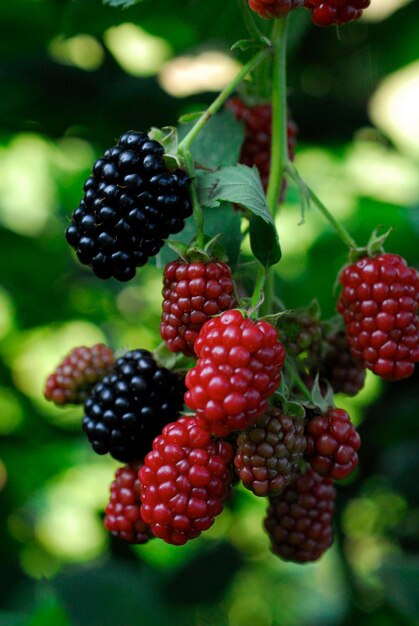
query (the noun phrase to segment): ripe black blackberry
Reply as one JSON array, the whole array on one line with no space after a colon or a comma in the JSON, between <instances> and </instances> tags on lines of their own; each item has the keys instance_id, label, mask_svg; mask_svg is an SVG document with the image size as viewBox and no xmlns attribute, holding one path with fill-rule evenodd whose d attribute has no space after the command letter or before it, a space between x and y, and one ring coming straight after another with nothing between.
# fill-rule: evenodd
<instances>
[{"instance_id":1,"label":"ripe black blackberry","mask_svg":"<svg viewBox=\"0 0 419 626\"><path fill-rule=\"evenodd\" d=\"M84 184L84 196L78 208L73 212L72 221L66 231L66 240L76 251L78 259L85 265L89 265L99 278L107 279L112 276L120 281L128 281L135 276L136 268L145 264L149 257L157 254L168 236L183 229L185 220L192 212L189 190L190 179L184 170L168 170L163 159L164 149L160 143L149 138L145 133L130 131L122 135L115 146L106 151L94 164L91 175Z\"/></svg>"},{"instance_id":2,"label":"ripe black blackberry","mask_svg":"<svg viewBox=\"0 0 419 626\"><path fill-rule=\"evenodd\" d=\"M85 404L85 415L83 419L83 428L95 452L102 454L110 453L115 459L125 462L140 460L151 450L153 440L166 424L175 420L183 406L183 396L186 389L183 380L176 374L157 364L151 353L146 350L133 350L116 360L113 374L107 376L95 386Z\"/></svg>"}]
</instances>

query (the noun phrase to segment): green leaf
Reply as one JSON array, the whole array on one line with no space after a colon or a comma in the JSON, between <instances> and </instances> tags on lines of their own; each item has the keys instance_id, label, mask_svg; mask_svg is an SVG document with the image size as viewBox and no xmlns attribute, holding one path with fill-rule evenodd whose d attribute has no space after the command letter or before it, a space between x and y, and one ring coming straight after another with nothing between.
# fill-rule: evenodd
<instances>
[{"instance_id":1,"label":"green leaf","mask_svg":"<svg viewBox=\"0 0 419 626\"><path fill-rule=\"evenodd\" d=\"M277 232L273 222L266 223L263 219L253 216L250 221L250 228L249 232L251 248L254 255L264 266L269 267L279 262L282 255Z\"/></svg>"},{"instance_id":2,"label":"green leaf","mask_svg":"<svg viewBox=\"0 0 419 626\"><path fill-rule=\"evenodd\" d=\"M243 124L236 119L232 111L226 109L212 117L205 125L191 146L191 152L194 160L198 165L212 170L224 166L236 164L239 158L241 148L244 138L244 131ZM179 139L183 138L191 128L191 124L182 124L179 128Z\"/></svg>"}]
</instances>

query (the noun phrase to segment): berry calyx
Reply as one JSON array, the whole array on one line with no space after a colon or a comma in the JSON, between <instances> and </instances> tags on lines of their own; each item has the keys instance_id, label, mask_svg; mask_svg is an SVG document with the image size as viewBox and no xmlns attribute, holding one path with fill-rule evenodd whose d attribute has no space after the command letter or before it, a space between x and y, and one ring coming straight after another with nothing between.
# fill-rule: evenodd
<instances>
[{"instance_id":1,"label":"berry calyx","mask_svg":"<svg viewBox=\"0 0 419 626\"><path fill-rule=\"evenodd\" d=\"M358 433L353 425L347 412L338 408L331 408L324 414L315 414L309 421L306 428L307 447L305 453L305 457L314 471L321 475L334 480L340 480L345 478L354 470L358 463L358 457L357 452L360 447L361 441Z\"/></svg>"},{"instance_id":2,"label":"berry calyx","mask_svg":"<svg viewBox=\"0 0 419 626\"><path fill-rule=\"evenodd\" d=\"M47 380L44 389L44 397L57 405L76 404L82 404L86 399L91 389L107 375L112 372L115 360L113 352L110 348L103 344L96 344L90 347L82 346L74 348L68 353Z\"/></svg>"},{"instance_id":3,"label":"berry calyx","mask_svg":"<svg viewBox=\"0 0 419 626\"><path fill-rule=\"evenodd\" d=\"M197 262L188 262L178 259L166 265L164 271L162 315L160 327L160 334L168 349L174 352L181 352L187 356L194 355L194 344L202 326L209 318L234 307L236 303L230 267L226 263L219 261Z\"/></svg>"},{"instance_id":4,"label":"berry calyx","mask_svg":"<svg viewBox=\"0 0 419 626\"><path fill-rule=\"evenodd\" d=\"M337 304L337 309L344 319L348 344L353 357L360 360L377 375L386 380L398 380L408 377L413 373L415 363L419 361L419 320L418 315L419 293L419 274L416 269L408 267L406 261L397 254L382 253L374 257L363 257L354 264L345 267L340 276L340 282L343 288Z\"/></svg>"},{"instance_id":5,"label":"berry calyx","mask_svg":"<svg viewBox=\"0 0 419 626\"><path fill-rule=\"evenodd\" d=\"M251 428L240 433L237 438L237 449L234 461L236 471L245 487L258 496L276 496L289 484L297 472L306 444L303 419L294 419L284 413L282 409L274 406Z\"/></svg>"},{"instance_id":6,"label":"berry calyx","mask_svg":"<svg viewBox=\"0 0 419 626\"><path fill-rule=\"evenodd\" d=\"M204 324L195 342L195 351L198 357L197 365L188 372L185 381L188 390L185 395L185 402L189 408L196 412L197 423L215 435L223 437L235 430L243 430L255 424L257 420L268 408L267 401L280 384L281 372L285 358L284 346L278 340L278 333L272 325L262 320L255 322L247 318L238 310L230 310L216 318L212 318Z\"/></svg>"},{"instance_id":7,"label":"berry calyx","mask_svg":"<svg viewBox=\"0 0 419 626\"><path fill-rule=\"evenodd\" d=\"M116 144L94 163L91 176L84 183L84 196L78 208L73 212L72 221L66 231L67 242L75 249L80 262L91 267L96 276L106 279L112 276L120 281L128 281L135 276L136 268L144 265L149 258L157 254L168 236L183 229L185 219L193 213L189 193L189 178L186 172L180 169L168 170L163 159L164 149L160 143L149 138L144 132L128 131L121 136Z\"/></svg>"},{"instance_id":8,"label":"berry calyx","mask_svg":"<svg viewBox=\"0 0 419 626\"><path fill-rule=\"evenodd\" d=\"M158 365L151 353L146 350L134 350L128 352L115 362L114 372L106 377L93 388L85 404L85 415L83 419L83 428L95 452L101 455L109 453L116 459L125 462L140 461L151 448L154 437L161 432L164 425L176 418L183 407L183 394L185 389L183 381L178 375L165 368Z\"/></svg>"},{"instance_id":9,"label":"berry calyx","mask_svg":"<svg viewBox=\"0 0 419 626\"><path fill-rule=\"evenodd\" d=\"M115 536L129 543L136 544L143 544L153 537L150 527L144 522L141 516L141 486L138 476L139 465L134 463L116 469L115 477L110 487L110 498L105 511L104 525Z\"/></svg>"},{"instance_id":10,"label":"berry calyx","mask_svg":"<svg viewBox=\"0 0 419 626\"><path fill-rule=\"evenodd\" d=\"M216 516L222 512L224 503L230 492L232 477L230 466L233 456L233 449L227 441L213 441L209 433L201 429L194 418L181 418L176 422L166 425L161 434L154 439L152 451L147 454L139 473L139 478L142 486L141 497L142 505L141 514L145 523L150 525L154 535L171 544L182 545L211 527Z\"/></svg>"},{"instance_id":11,"label":"berry calyx","mask_svg":"<svg viewBox=\"0 0 419 626\"><path fill-rule=\"evenodd\" d=\"M332 481L317 474L312 469L308 469L305 474L298 474L292 482L278 497L268 499L270 504L264 524L266 530L270 536L272 552L285 560L300 563L315 561L333 544L333 538L332 519L336 494Z\"/></svg>"}]
</instances>

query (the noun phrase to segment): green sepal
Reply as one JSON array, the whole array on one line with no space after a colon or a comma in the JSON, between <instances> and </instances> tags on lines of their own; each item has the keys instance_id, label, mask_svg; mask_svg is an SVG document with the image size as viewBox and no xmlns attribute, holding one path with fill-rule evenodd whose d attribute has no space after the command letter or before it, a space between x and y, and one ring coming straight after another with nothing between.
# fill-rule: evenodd
<instances>
[{"instance_id":1,"label":"green sepal","mask_svg":"<svg viewBox=\"0 0 419 626\"><path fill-rule=\"evenodd\" d=\"M265 36L262 35L258 38L246 39L242 39L237 41L231 46L230 50L240 49L238 50L244 51L248 50L252 48L258 48L262 49L264 48L271 47L271 41Z\"/></svg>"},{"instance_id":2,"label":"green sepal","mask_svg":"<svg viewBox=\"0 0 419 626\"><path fill-rule=\"evenodd\" d=\"M313 385L311 391L311 402L304 402L305 406L319 408L322 413L327 412L330 408L335 406L334 401L334 393L330 383L326 380L326 392L323 396L320 386L319 381L319 375L317 374Z\"/></svg>"},{"instance_id":3,"label":"green sepal","mask_svg":"<svg viewBox=\"0 0 419 626\"><path fill-rule=\"evenodd\" d=\"M178 119L179 123L184 124L196 121L198 119L202 116L205 111L203 110L204 111L199 111L191 112L183 115Z\"/></svg>"},{"instance_id":4,"label":"green sepal","mask_svg":"<svg viewBox=\"0 0 419 626\"><path fill-rule=\"evenodd\" d=\"M301 403L293 401L289 401L281 392L277 391L274 395L275 400L275 404L280 404L284 413L288 416L294 419L304 419L306 415L305 407Z\"/></svg>"},{"instance_id":5,"label":"green sepal","mask_svg":"<svg viewBox=\"0 0 419 626\"><path fill-rule=\"evenodd\" d=\"M366 246L362 247L358 247L351 250L349 255L349 259L350 263L354 263L364 256L373 257L384 252L384 244L388 237L392 231L392 227L387 230L386 232L379 236L380 227L377 227L372 233L368 242Z\"/></svg>"}]
</instances>

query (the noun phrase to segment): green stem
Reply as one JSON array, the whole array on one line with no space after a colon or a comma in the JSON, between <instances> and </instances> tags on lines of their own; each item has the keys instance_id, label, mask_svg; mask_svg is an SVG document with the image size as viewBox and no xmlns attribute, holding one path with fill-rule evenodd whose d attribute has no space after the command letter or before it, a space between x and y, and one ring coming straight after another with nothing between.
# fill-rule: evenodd
<instances>
[{"instance_id":1,"label":"green stem","mask_svg":"<svg viewBox=\"0 0 419 626\"><path fill-rule=\"evenodd\" d=\"M312 399L310 391L301 379L294 365L288 356L285 363L285 368L289 375L292 381L299 389L307 400L311 401Z\"/></svg>"},{"instance_id":2,"label":"green stem","mask_svg":"<svg viewBox=\"0 0 419 626\"><path fill-rule=\"evenodd\" d=\"M194 140L205 125L214 114L218 111L240 83L255 67L271 53L271 48L267 47L260 51L246 63L236 76L221 92L218 96L200 117L180 143L178 149L181 154L188 150Z\"/></svg>"},{"instance_id":3,"label":"green stem","mask_svg":"<svg viewBox=\"0 0 419 626\"><path fill-rule=\"evenodd\" d=\"M323 203L313 191L309 188L307 188L309 197L310 199L315 205L329 222L342 240L350 249L356 248L358 247L355 241L348 232L335 218L329 211Z\"/></svg>"},{"instance_id":4,"label":"green stem","mask_svg":"<svg viewBox=\"0 0 419 626\"><path fill-rule=\"evenodd\" d=\"M275 21L272 34L272 43L274 47L274 52L272 68L272 128L270 173L267 194L267 204L273 217L276 214L281 187L285 166L288 160L287 137L287 110L286 87L286 46L287 18Z\"/></svg>"},{"instance_id":5,"label":"green stem","mask_svg":"<svg viewBox=\"0 0 419 626\"><path fill-rule=\"evenodd\" d=\"M254 288L251 300L250 306L253 310L261 300L266 281L266 269L262 264L258 263L257 274Z\"/></svg>"},{"instance_id":6,"label":"green stem","mask_svg":"<svg viewBox=\"0 0 419 626\"><path fill-rule=\"evenodd\" d=\"M181 152L189 175L191 179L190 194L193 210L193 214L196 227L196 243L198 248L203 248L205 243L204 228L204 214L198 198L196 187L196 175L194 163L191 153L187 150L182 150Z\"/></svg>"},{"instance_id":7,"label":"green stem","mask_svg":"<svg viewBox=\"0 0 419 626\"><path fill-rule=\"evenodd\" d=\"M327 220L344 243L351 249L355 249L359 247L347 230L340 224L314 192L305 182L301 177L297 169L293 163L289 162L287 164L286 170L290 177L297 185L300 191L300 195L306 198L315 205Z\"/></svg>"}]
</instances>

